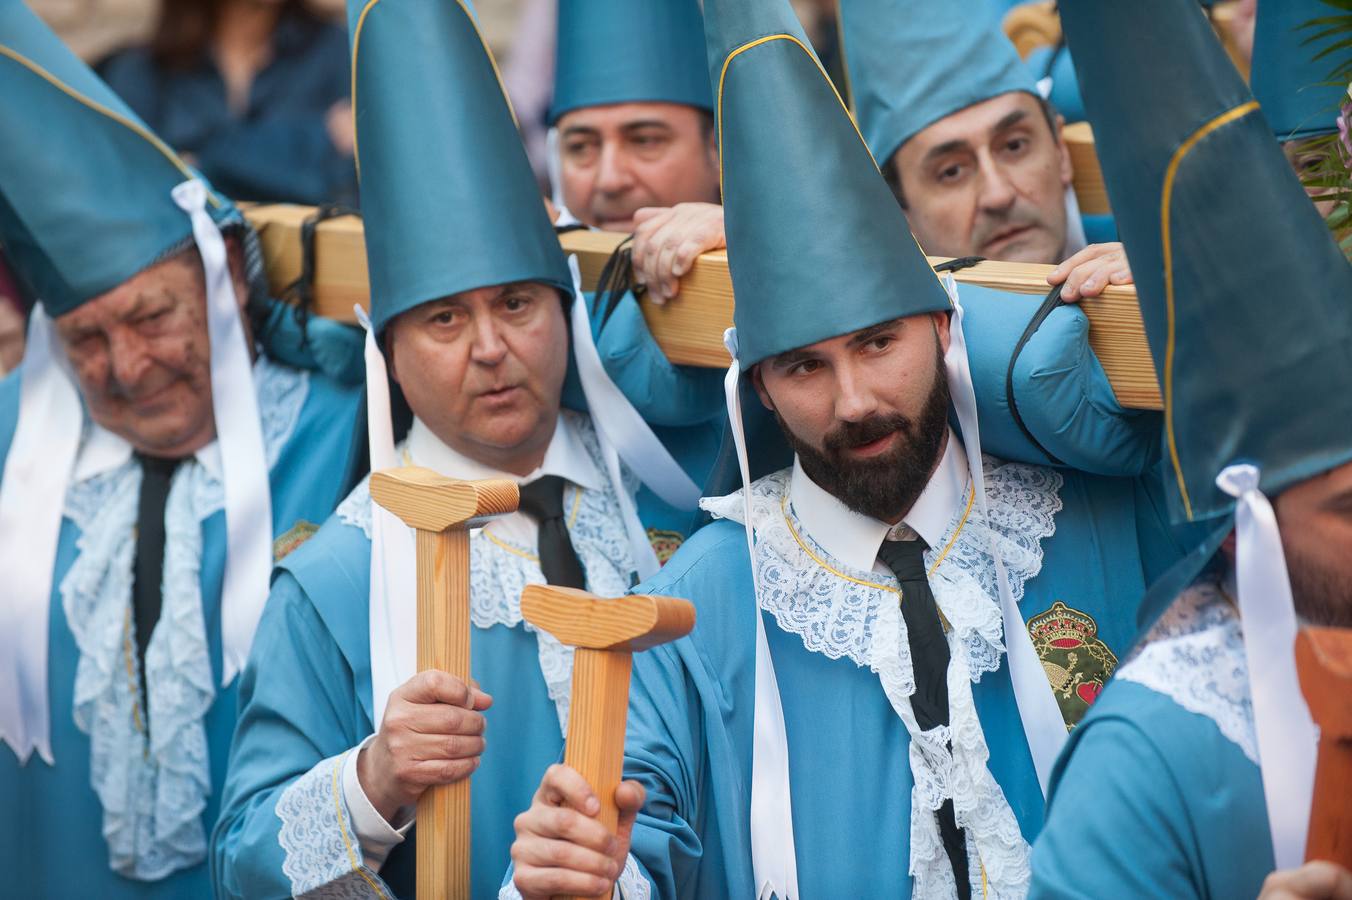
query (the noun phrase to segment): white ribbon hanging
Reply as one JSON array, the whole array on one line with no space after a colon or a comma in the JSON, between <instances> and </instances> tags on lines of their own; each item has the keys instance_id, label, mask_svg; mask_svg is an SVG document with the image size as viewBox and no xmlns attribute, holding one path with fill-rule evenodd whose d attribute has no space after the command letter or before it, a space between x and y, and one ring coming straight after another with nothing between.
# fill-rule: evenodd
<instances>
[{"instance_id":1,"label":"white ribbon hanging","mask_svg":"<svg viewBox=\"0 0 1352 900\"><path fill-rule=\"evenodd\" d=\"M1216 479L1217 487L1236 499L1236 570L1238 597L1265 801L1277 869L1296 868L1304 859L1317 756L1317 730L1301 692L1295 660L1295 643L1298 626L1281 538L1273 508L1259 488L1260 469L1250 464L1234 464L1223 470Z\"/></svg>"},{"instance_id":2,"label":"white ribbon hanging","mask_svg":"<svg viewBox=\"0 0 1352 900\"><path fill-rule=\"evenodd\" d=\"M991 553L995 564L1009 672L1024 732L1042 792L1046 796L1053 766L1067 739L1064 720L1042 663L1035 649L1020 611L1013 598L1004 564L995 547L992 531ZM952 402L962 432L976 504L983 516L988 516L976 401L963 330L964 311L961 306L955 281L950 273L945 273L943 281L953 307L950 328L950 346L945 358Z\"/></svg>"},{"instance_id":3,"label":"white ribbon hanging","mask_svg":"<svg viewBox=\"0 0 1352 900\"><path fill-rule=\"evenodd\" d=\"M9 744L22 765L34 750L50 765L54 763L51 749L48 680L49 618L53 576L67 486L76 460L81 435L82 409L78 389L62 365L64 354L50 319L39 302L31 312L21 375L19 416L16 429L0 482L0 571L7 582L0 608L0 739Z\"/></svg>"},{"instance_id":4,"label":"white ribbon hanging","mask_svg":"<svg viewBox=\"0 0 1352 900\"><path fill-rule=\"evenodd\" d=\"M798 896L795 843L793 830L786 727L779 690L759 602L759 587L755 560L749 460L740 400L740 368L736 328L727 328L723 341L732 359L724 381L725 398L742 480L744 525L753 584L756 631L752 780L750 806L750 829L753 869L757 900L766 900L773 895L781 900L795 900Z\"/></svg>"},{"instance_id":5,"label":"white ribbon hanging","mask_svg":"<svg viewBox=\"0 0 1352 900\"><path fill-rule=\"evenodd\" d=\"M390 693L413 676L416 666L416 540L413 530L387 509L371 502L371 549L369 583L369 630L374 724L379 728ZM358 305L353 309L365 332L364 358L367 395L368 445L371 471L395 468L398 464L393 433L390 393L386 364L376 342L373 329L366 311Z\"/></svg>"},{"instance_id":6,"label":"white ribbon hanging","mask_svg":"<svg viewBox=\"0 0 1352 900\"><path fill-rule=\"evenodd\" d=\"M173 200L191 218L194 241L204 264L213 410L221 457L227 537L227 550L221 606L223 685L229 684L245 665L256 628L269 593L273 531L269 475L247 338L221 232L206 210L207 188L200 179L191 179L172 189Z\"/></svg>"}]
</instances>

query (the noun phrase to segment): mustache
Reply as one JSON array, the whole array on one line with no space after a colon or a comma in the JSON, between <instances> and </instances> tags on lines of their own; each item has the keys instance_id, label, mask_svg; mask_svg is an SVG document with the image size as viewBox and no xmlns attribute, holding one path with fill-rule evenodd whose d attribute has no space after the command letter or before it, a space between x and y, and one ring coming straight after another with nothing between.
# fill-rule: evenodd
<instances>
[{"instance_id":1,"label":"mustache","mask_svg":"<svg viewBox=\"0 0 1352 900\"><path fill-rule=\"evenodd\" d=\"M832 453L869 444L895 432L900 432L909 436L914 432L914 422L904 414L894 413L876 415L857 422L843 422L824 436L822 443L825 450Z\"/></svg>"}]
</instances>

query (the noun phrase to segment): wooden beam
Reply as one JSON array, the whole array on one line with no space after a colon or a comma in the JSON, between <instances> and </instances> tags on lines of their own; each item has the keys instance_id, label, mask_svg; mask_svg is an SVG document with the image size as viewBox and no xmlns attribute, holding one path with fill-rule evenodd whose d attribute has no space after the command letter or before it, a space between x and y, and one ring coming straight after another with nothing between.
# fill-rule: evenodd
<instances>
[{"instance_id":1,"label":"wooden beam","mask_svg":"<svg viewBox=\"0 0 1352 900\"><path fill-rule=\"evenodd\" d=\"M1300 684L1311 714L1319 728L1317 766L1306 851L1306 860L1322 859L1352 868L1352 812L1347 804L1352 792L1352 629L1305 627L1299 631L1296 642L1296 659Z\"/></svg>"},{"instance_id":2,"label":"wooden beam","mask_svg":"<svg viewBox=\"0 0 1352 900\"><path fill-rule=\"evenodd\" d=\"M722 368L729 363L721 335L732 322L733 299L726 251L704 253L682 280L680 298L663 306L642 300L642 310L652 332L670 359L677 364ZM1133 286L1109 286L1100 297L1080 304L1090 319L1090 343L1102 363L1119 401L1128 408L1159 409L1162 403ZM328 220L316 228L315 313L343 321L353 322L352 304L366 305L370 296L361 221L352 216ZM285 205L249 206L246 213L259 231L270 285L280 294L301 272L300 227L312 208ZM1044 295L1051 266L991 261L954 273L958 281L1021 294ZM565 251L578 257L584 289L594 289L605 262L626 235L604 232L572 231L559 238Z\"/></svg>"}]
</instances>

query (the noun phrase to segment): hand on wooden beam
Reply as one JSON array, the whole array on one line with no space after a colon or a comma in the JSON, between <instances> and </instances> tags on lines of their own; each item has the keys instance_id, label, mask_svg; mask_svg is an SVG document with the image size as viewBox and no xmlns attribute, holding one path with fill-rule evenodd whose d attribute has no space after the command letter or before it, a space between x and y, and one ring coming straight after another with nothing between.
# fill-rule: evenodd
<instances>
[{"instance_id":1,"label":"hand on wooden beam","mask_svg":"<svg viewBox=\"0 0 1352 900\"><path fill-rule=\"evenodd\" d=\"M654 207L638 209L634 215L635 228L632 245L632 260L635 282L646 287L648 296L654 303L660 304L676 297L680 290L681 278L686 275L702 252L726 248L723 208L720 204L691 202L664 208Z\"/></svg>"}]
</instances>

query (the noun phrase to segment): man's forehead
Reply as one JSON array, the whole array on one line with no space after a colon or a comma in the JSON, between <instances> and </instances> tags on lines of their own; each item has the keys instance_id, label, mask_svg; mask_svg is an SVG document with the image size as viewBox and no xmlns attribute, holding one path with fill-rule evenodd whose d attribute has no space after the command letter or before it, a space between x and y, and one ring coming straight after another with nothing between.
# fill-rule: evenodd
<instances>
[{"instance_id":1,"label":"man's forehead","mask_svg":"<svg viewBox=\"0 0 1352 900\"><path fill-rule=\"evenodd\" d=\"M772 357L770 361L772 365L779 366L787 365L804 358L812 357L865 342L881 334L904 328L909 319L930 316L926 313L920 316L901 317L874 324L854 331L832 337L807 345L789 350Z\"/></svg>"},{"instance_id":2,"label":"man's forehead","mask_svg":"<svg viewBox=\"0 0 1352 900\"><path fill-rule=\"evenodd\" d=\"M108 291L57 317L55 321L59 328L84 327L134 314L144 308L168 300L179 301L202 294L202 278L196 254L188 250L155 263Z\"/></svg>"},{"instance_id":3,"label":"man's forehead","mask_svg":"<svg viewBox=\"0 0 1352 900\"><path fill-rule=\"evenodd\" d=\"M668 102L628 102L584 107L569 111L560 118L558 124L559 129L564 135L572 131L609 131L637 127L647 124L664 125L675 128L689 125L697 121L698 115L696 108L683 104Z\"/></svg>"},{"instance_id":4,"label":"man's forehead","mask_svg":"<svg viewBox=\"0 0 1352 900\"><path fill-rule=\"evenodd\" d=\"M927 126L903 144L900 152L914 158L927 153L930 149L955 142L982 143L993 134L1015 121L1038 120L1042 119L1039 99L1024 91L1011 91L974 104L951 114Z\"/></svg>"}]
</instances>

